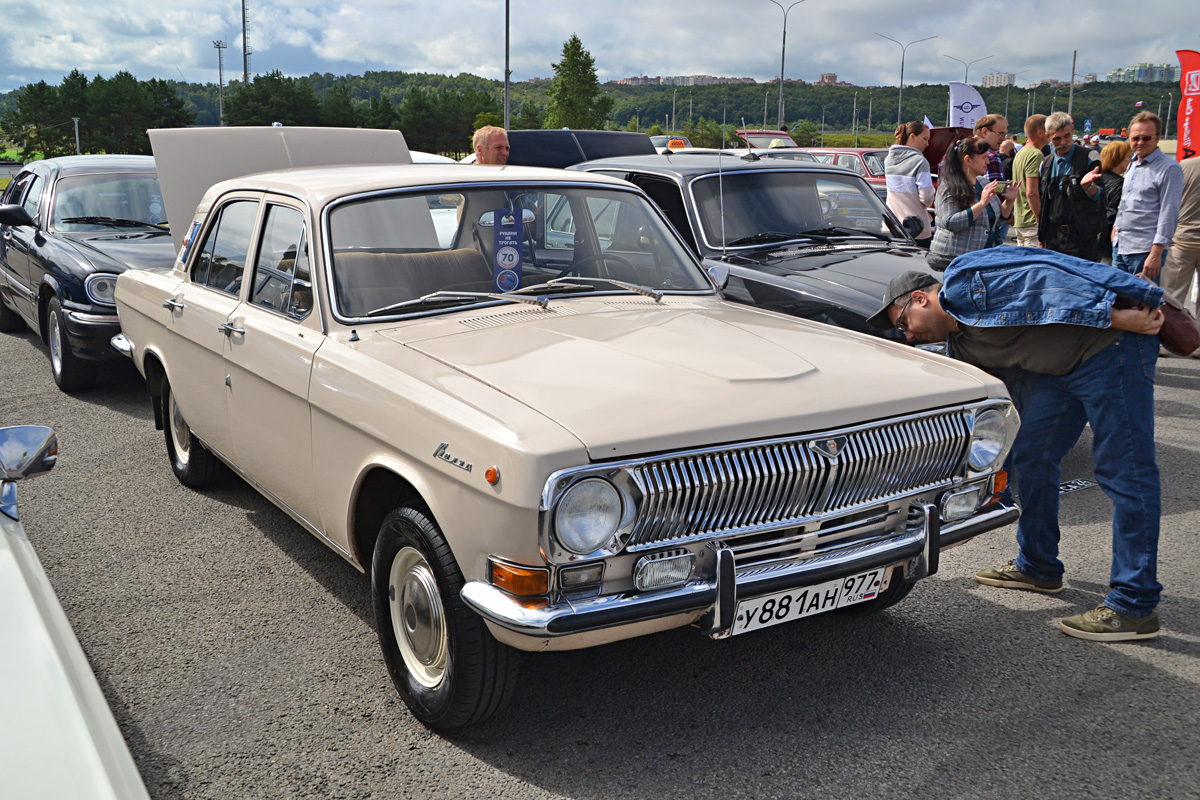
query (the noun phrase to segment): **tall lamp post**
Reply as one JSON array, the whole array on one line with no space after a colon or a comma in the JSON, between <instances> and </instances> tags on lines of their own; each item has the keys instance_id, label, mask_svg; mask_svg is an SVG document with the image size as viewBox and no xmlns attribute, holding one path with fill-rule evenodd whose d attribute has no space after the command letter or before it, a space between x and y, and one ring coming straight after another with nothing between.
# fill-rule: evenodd
<instances>
[{"instance_id":1,"label":"tall lamp post","mask_svg":"<svg viewBox=\"0 0 1200 800\"><path fill-rule=\"evenodd\" d=\"M904 74L905 54L908 46L921 42L938 38L936 35L912 41L906 44L900 42L892 38L876 32L875 33L879 36L900 45L902 49L899 95L897 118L897 126L901 125L902 113L902 103L904 79Z\"/></svg>"},{"instance_id":2,"label":"tall lamp post","mask_svg":"<svg viewBox=\"0 0 1200 800\"><path fill-rule=\"evenodd\" d=\"M768 0L780 8L783 13L783 30L781 52L781 63L779 91L779 100L777 126L782 129L783 125L784 107L783 93L784 77L784 67L786 51L786 29L788 13L794 6L806 1L804 0L796 0L786 8L776 0Z\"/></svg>"},{"instance_id":3,"label":"tall lamp post","mask_svg":"<svg viewBox=\"0 0 1200 800\"><path fill-rule=\"evenodd\" d=\"M505 5L505 60L503 96L503 126L506 131L510 128L510 80L511 74L509 57L510 53L510 1L506 0Z\"/></svg>"},{"instance_id":4,"label":"tall lamp post","mask_svg":"<svg viewBox=\"0 0 1200 800\"><path fill-rule=\"evenodd\" d=\"M223 50L228 45L222 40L213 40L213 46L218 52L219 79L218 86L218 98L219 102L218 111L218 126L224 125L223 116Z\"/></svg>"},{"instance_id":5,"label":"tall lamp post","mask_svg":"<svg viewBox=\"0 0 1200 800\"><path fill-rule=\"evenodd\" d=\"M994 55L989 55L967 62L949 55L947 54L942 54L946 57L964 65L965 69L964 74L964 83L969 83L969 67L975 63L994 57Z\"/></svg>"}]
</instances>

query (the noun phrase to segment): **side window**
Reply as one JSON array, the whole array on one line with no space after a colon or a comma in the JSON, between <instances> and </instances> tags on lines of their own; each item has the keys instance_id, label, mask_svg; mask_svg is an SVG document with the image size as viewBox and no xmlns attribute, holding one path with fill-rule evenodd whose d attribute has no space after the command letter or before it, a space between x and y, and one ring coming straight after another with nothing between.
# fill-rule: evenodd
<instances>
[{"instance_id":1,"label":"side window","mask_svg":"<svg viewBox=\"0 0 1200 800\"><path fill-rule=\"evenodd\" d=\"M3 197L3 203L8 204L20 204L24 192L32 181L35 176L31 171L17 175L12 181L4 192Z\"/></svg>"},{"instance_id":2,"label":"side window","mask_svg":"<svg viewBox=\"0 0 1200 800\"><path fill-rule=\"evenodd\" d=\"M838 156L837 163L840 166L846 167L859 174L864 174L865 170L860 160L857 156L848 154Z\"/></svg>"},{"instance_id":3,"label":"side window","mask_svg":"<svg viewBox=\"0 0 1200 800\"><path fill-rule=\"evenodd\" d=\"M251 236L259 205L257 201L239 200L225 205L219 212L219 218L209 231L194 262L191 275L193 282L237 297L239 293L248 255Z\"/></svg>"},{"instance_id":4,"label":"side window","mask_svg":"<svg viewBox=\"0 0 1200 800\"><path fill-rule=\"evenodd\" d=\"M299 210L288 206L270 205L267 210L263 235L260 242L250 299L251 304L272 309L296 319L305 318L312 310L311 276L304 214Z\"/></svg>"},{"instance_id":5,"label":"side window","mask_svg":"<svg viewBox=\"0 0 1200 800\"><path fill-rule=\"evenodd\" d=\"M46 185L45 181L40 176L34 175L31 180L22 205L25 210L30 216L36 220L41 196Z\"/></svg>"}]
</instances>

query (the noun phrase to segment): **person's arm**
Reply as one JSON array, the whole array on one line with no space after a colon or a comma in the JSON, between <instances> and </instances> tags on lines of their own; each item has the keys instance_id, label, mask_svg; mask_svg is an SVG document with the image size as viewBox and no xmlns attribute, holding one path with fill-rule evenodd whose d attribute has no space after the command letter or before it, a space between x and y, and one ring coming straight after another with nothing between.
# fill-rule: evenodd
<instances>
[{"instance_id":1,"label":"person's arm","mask_svg":"<svg viewBox=\"0 0 1200 800\"><path fill-rule=\"evenodd\" d=\"M1161 270L1163 253L1166 247L1170 245L1178 222L1182 192L1183 178L1182 170L1178 167L1165 170L1160 190L1160 210L1155 235L1150 253L1143 266L1143 272L1147 277L1154 278L1158 276Z\"/></svg>"},{"instance_id":2,"label":"person's arm","mask_svg":"<svg viewBox=\"0 0 1200 800\"><path fill-rule=\"evenodd\" d=\"M1086 196L1094 202L1101 203L1103 198L1102 185L1099 181L1101 170L1098 166L1093 169L1081 177L1079 183Z\"/></svg>"},{"instance_id":3,"label":"person's arm","mask_svg":"<svg viewBox=\"0 0 1200 800\"><path fill-rule=\"evenodd\" d=\"M973 225L977 215L973 211L973 206L961 207L956 205L948 193L939 190L935 210L936 222L937 226L951 232L958 232L965 231Z\"/></svg>"},{"instance_id":4,"label":"person's arm","mask_svg":"<svg viewBox=\"0 0 1200 800\"><path fill-rule=\"evenodd\" d=\"M1041 202L1040 193L1040 181L1039 176L1035 175L1024 178L1024 183L1027 202L1032 213L1035 219L1040 219Z\"/></svg>"},{"instance_id":5,"label":"person's arm","mask_svg":"<svg viewBox=\"0 0 1200 800\"><path fill-rule=\"evenodd\" d=\"M1164 245L1157 242L1151 245L1151 249L1143 264L1140 274L1148 278L1153 279L1157 278L1160 273L1162 265L1162 255L1165 249Z\"/></svg>"}]
</instances>

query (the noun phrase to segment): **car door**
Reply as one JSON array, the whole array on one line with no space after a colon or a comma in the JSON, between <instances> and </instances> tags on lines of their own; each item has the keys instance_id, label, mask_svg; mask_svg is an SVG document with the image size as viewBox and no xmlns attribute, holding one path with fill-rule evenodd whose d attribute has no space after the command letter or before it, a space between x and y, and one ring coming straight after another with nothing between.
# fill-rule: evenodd
<instances>
[{"instance_id":1,"label":"car door","mask_svg":"<svg viewBox=\"0 0 1200 800\"><path fill-rule=\"evenodd\" d=\"M228 319L238 305L252 237L260 206L259 197L235 195L209 214L210 222L199 245L192 249L187 281L182 282L165 304L169 306L168 332L163 345L166 367L176 401L191 430L211 449L232 460L232 444L227 399L226 351L232 338L240 336Z\"/></svg>"},{"instance_id":2,"label":"car door","mask_svg":"<svg viewBox=\"0 0 1200 800\"><path fill-rule=\"evenodd\" d=\"M35 266L34 262L36 242L45 235L40 230L39 211L48 195L49 179L44 175L33 171L17 176L15 188L5 197L8 202L21 205L35 222L35 226L3 226L2 261L9 305L34 325L36 324L36 284L34 280Z\"/></svg>"},{"instance_id":3,"label":"car door","mask_svg":"<svg viewBox=\"0 0 1200 800\"><path fill-rule=\"evenodd\" d=\"M226 363L229 382L226 388L234 459L247 476L318 530L322 530L315 499L308 390L314 355L323 339L318 316L314 311L307 215L300 207L270 201L265 207L247 292L229 320L235 331L227 339Z\"/></svg>"}]
</instances>

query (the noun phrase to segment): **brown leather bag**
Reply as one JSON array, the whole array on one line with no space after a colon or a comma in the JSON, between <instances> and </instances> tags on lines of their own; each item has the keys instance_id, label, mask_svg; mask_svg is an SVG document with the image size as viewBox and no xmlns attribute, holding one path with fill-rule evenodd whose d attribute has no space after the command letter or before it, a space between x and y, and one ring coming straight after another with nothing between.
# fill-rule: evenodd
<instances>
[{"instance_id":1,"label":"brown leather bag","mask_svg":"<svg viewBox=\"0 0 1200 800\"><path fill-rule=\"evenodd\" d=\"M1200 327L1195 319L1179 300L1171 294L1164 291L1162 305L1158 308L1164 313L1164 321L1158 335L1162 346L1173 354L1187 356L1200 349ZM1143 304L1118 296L1114 304L1114 308L1141 308Z\"/></svg>"}]
</instances>

